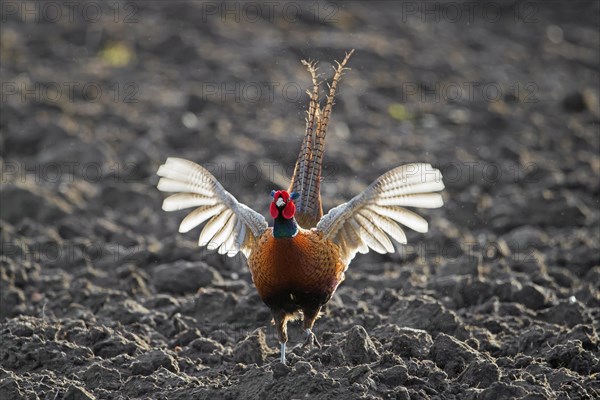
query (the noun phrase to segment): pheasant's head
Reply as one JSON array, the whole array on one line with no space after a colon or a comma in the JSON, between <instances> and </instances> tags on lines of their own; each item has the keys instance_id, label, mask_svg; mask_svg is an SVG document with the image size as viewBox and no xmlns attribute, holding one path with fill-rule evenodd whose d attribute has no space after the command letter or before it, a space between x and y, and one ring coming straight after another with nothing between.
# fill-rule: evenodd
<instances>
[{"instance_id":1,"label":"pheasant's head","mask_svg":"<svg viewBox=\"0 0 600 400\"><path fill-rule=\"evenodd\" d=\"M293 191L291 194L284 190L280 190L276 191L274 189L271 193L273 200L270 206L270 212L271 216L275 219L281 216L286 219L292 219L296 211L296 207L293 201L299 197L299 193Z\"/></svg>"}]
</instances>

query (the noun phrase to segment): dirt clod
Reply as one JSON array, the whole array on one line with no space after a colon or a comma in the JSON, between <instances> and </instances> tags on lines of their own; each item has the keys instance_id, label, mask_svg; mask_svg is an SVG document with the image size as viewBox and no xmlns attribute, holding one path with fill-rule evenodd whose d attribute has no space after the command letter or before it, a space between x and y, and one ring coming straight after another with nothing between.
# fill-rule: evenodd
<instances>
[{"instance_id":1,"label":"dirt clod","mask_svg":"<svg viewBox=\"0 0 600 400\"><path fill-rule=\"evenodd\" d=\"M216 1L2 2L0 33L2 98L0 117L0 399L168 400L361 399L571 400L600 398L600 235L599 46L597 0L495 2L220 2ZM279 363L279 344L271 313L256 293L244 256L226 257L198 246L199 230L178 232L187 209L168 213L160 209L167 194L157 191L157 168L169 157L186 158L205 166L236 199L268 217L269 192L287 188L304 131L310 78L299 60L319 60L320 79L331 78L331 66L352 48L356 50L340 83L327 134L321 186L324 212L356 196L378 176L404 163L428 162L444 175L443 208L407 207L427 220L427 234L405 229L408 244L393 243L397 252L358 254L312 329L322 347L306 346L301 320L288 323L287 365Z\"/></svg>"}]
</instances>

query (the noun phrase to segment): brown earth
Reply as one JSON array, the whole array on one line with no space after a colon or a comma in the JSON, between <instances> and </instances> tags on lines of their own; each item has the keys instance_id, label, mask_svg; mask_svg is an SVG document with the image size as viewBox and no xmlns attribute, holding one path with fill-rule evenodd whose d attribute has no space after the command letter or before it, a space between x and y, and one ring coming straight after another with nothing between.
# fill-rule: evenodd
<instances>
[{"instance_id":1,"label":"brown earth","mask_svg":"<svg viewBox=\"0 0 600 400\"><path fill-rule=\"evenodd\" d=\"M82 3L69 9L60 2L31 3L2 2L1 68L2 92L2 157L0 301L0 399L219 399L332 398L459 399L599 399L600 268L599 3L595 1L474 3L422 2L271 3L161 2ZM331 77L331 63L353 47L356 51L342 84L329 132L323 193L326 209L352 197L382 172L405 162L429 161L446 175L445 207L421 212L431 224L428 235L412 234L396 255L359 255L314 329L324 348L303 349L300 325L292 324L288 367L278 363L278 346L268 310L258 298L243 258L226 259L196 247L198 231L180 235L176 230L183 213L163 213L154 171L169 156L188 158L207 166L238 199L266 215L271 188L285 187L302 138L309 77L299 60L318 59L324 77Z\"/></svg>"}]
</instances>

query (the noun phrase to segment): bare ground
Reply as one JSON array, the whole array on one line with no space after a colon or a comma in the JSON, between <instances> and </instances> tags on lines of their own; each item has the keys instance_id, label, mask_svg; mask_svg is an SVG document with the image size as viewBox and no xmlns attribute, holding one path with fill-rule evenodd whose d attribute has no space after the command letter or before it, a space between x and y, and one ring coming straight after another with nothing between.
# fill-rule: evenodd
<instances>
[{"instance_id":1,"label":"bare ground","mask_svg":"<svg viewBox=\"0 0 600 400\"><path fill-rule=\"evenodd\" d=\"M252 10L232 1L229 15L219 2L158 2L103 4L98 18L82 5L57 17L50 8L25 15L19 1L2 3L2 157L0 301L0 399L191 399L351 398L440 399L590 399L600 397L598 334L600 315L599 147L599 2L482 3L469 14L467 3L435 3L429 10L420 2L277 3ZM323 349L293 347L303 340L298 324L292 325L288 367L277 363L277 345L268 310L258 299L243 258L224 259L196 247L197 233L177 234L182 213L166 214L160 208L163 195L155 189L155 171L168 155L192 159L211 169L229 191L254 209L266 212L270 189L285 186L301 140L309 78L299 59L319 59L324 78L330 76L330 63L352 48L357 50L342 84L329 133L323 194L327 209L351 197L381 173L407 161L428 161L441 168L446 178L445 208L423 211L431 225L428 235L409 235L410 245L389 256L372 254L356 257L343 283L315 327Z\"/></svg>"}]
</instances>

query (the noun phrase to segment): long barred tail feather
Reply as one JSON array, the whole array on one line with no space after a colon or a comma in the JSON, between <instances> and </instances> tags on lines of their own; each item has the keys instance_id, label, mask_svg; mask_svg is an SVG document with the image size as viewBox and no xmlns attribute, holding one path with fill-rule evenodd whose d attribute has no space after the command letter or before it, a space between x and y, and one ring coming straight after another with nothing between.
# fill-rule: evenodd
<instances>
[{"instance_id":1,"label":"long barred tail feather","mask_svg":"<svg viewBox=\"0 0 600 400\"><path fill-rule=\"evenodd\" d=\"M316 62L302 61L311 75L313 90L307 92L310 99L306 122L306 129L300 152L296 163L289 190L298 192L300 196L296 203L297 208L296 219L303 228L315 227L323 214L320 190L326 134L333 106L338 84L345 70L347 70L346 65L354 50L346 54L344 60L337 64L332 82L329 88L329 93L326 98L326 104L322 109L319 105L320 87L319 76L317 72Z\"/></svg>"}]
</instances>

